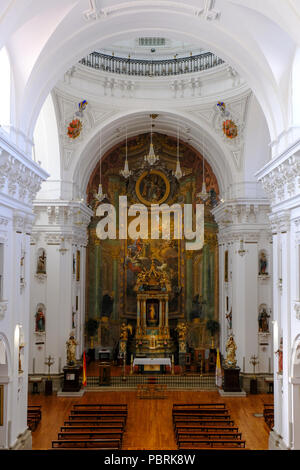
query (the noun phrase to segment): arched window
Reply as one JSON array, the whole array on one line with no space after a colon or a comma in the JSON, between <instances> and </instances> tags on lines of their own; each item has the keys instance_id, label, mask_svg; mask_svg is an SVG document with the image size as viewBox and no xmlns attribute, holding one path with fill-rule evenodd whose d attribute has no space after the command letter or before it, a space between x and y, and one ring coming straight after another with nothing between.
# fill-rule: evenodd
<instances>
[{"instance_id":1,"label":"arched window","mask_svg":"<svg viewBox=\"0 0 300 470\"><path fill-rule=\"evenodd\" d=\"M293 121L293 125L296 126L300 126L300 49L299 47L295 55L292 74L292 105Z\"/></svg>"},{"instance_id":2,"label":"arched window","mask_svg":"<svg viewBox=\"0 0 300 470\"><path fill-rule=\"evenodd\" d=\"M0 75L1 79L0 94L0 124L3 129L7 131L10 124L11 100L11 70L9 57L6 48L2 47L0 51Z\"/></svg>"}]
</instances>

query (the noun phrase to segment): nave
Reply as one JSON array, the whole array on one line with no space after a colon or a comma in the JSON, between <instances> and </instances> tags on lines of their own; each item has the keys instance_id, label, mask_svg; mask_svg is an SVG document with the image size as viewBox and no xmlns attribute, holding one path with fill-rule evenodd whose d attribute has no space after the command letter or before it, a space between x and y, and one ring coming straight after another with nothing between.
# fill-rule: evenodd
<instances>
[{"instance_id":1,"label":"nave","mask_svg":"<svg viewBox=\"0 0 300 470\"><path fill-rule=\"evenodd\" d=\"M83 397L77 398L37 395L28 394L28 405L35 405L40 404L42 408L42 420L32 434L32 450L46 450L51 449L52 441L56 439L61 427L70 414L73 405L89 403L108 403L112 404L127 403L128 411L126 429L123 439L122 450L177 450L172 419L172 407L174 403L225 403L235 424L239 429L245 441L247 450L268 450L269 430L263 418L253 416L257 414L263 414L264 404L273 402L273 395L268 394L250 395L240 398L221 398L218 392L194 391L168 391L165 399L157 400L138 400L136 391L126 391L86 392Z\"/></svg>"}]
</instances>

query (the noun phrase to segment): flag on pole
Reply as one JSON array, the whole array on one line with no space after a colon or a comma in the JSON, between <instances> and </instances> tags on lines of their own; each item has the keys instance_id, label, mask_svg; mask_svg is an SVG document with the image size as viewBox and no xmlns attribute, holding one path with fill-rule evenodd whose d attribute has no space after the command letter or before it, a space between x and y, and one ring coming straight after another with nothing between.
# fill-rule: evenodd
<instances>
[{"instance_id":1,"label":"flag on pole","mask_svg":"<svg viewBox=\"0 0 300 470\"><path fill-rule=\"evenodd\" d=\"M85 386L87 385L86 368L86 361L85 350L83 353L83 372L82 385Z\"/></svg>"},{"instance_id":2,"label":"flag on pole","mask_svg":"<svg viewBox=\"0 0 300 470\"><path fill-rule=\"evenodd\" d=\"M219 349L217 349L217 353L216 368L216 383L217 387L221 388L222 386L222 374L221 365Z\"/></svg>"}]
</instances>

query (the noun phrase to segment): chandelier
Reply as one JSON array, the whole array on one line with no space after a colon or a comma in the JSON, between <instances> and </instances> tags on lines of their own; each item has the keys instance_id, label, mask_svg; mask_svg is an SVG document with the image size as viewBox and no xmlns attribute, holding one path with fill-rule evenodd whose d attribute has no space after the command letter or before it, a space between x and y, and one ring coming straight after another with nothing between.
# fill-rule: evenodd
<instances>
[{"instance_id":1,"label":"chandelier","mask_svg":"<svg viewBox=\"0 0 300 470\"><path fill-rule=\"evenodd\" d=\"M154 165L159 159L159 156L156 156L155 154L153 145L152 140L152 123L153 115L151 115L151 124L150 143L150 147L148 155L146 155L144 156L144 160L149 163L150 166Z\"/></svg>"},{"instance_id":2,"label":"chandelier","mask_svg":"<svg viewBox=\"0 0 300 470\"><path fill-rule=\"evenodd\" d=\"M177 159L175 172L173 172L173 176L175 176L177 180L180 180L184 175L184 174L181 169L179 157L179 127L177 124Z\"/></svg>"},{"instance_id":3,"label":"chandelier","mask_svg":"<svg viewBox=\"0 0 300 470\"><path fill-rule=\"evenodd\" d=\"M202 171L203 175L202 188L201 192L197 194L197 197L204 203L208 200L209 196L209 193L207 192L205 180L205 175L204 156L204 136L203 134L202 145L202 158L203 166Z\"/></svg>"},{"instance_id":4,"label":"chandelier","mask_svg":"<svg viewBox=\"0 0 300 470\"><path fill-rule=\"evenodd\" d=\"M96 199L100 202L102 202L107 196L107 195L103 193L103 190L101 180L101 131L100 133L100 147L99 151L100 155L99 164L99 173L100 171L99 178L99 182L98 191L95 195L94 193L95 200Z\"/></svg>"},{"instance_id":5,"label":"chandelier","mask_svg":"<svg viewBox=\"0 0 300 470\"><path fill-rule=\"evenodd\" d=\"M131 177L132 171L129 170L128 161L128 156L127 139L127 126L126 129L126 156L124 166L124 170L121 170L120 173L125 179L129 178L130 175Z\"/></svg>"}]
</instances>

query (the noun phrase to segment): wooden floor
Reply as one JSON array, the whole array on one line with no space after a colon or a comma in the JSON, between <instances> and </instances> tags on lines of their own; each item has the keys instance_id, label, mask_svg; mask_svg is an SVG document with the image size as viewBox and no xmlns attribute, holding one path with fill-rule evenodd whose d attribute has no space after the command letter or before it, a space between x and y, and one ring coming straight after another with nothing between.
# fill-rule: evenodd
<instances>
[{"instance_id":1,"label":"wooden floor","mask_svg":"<svg viewBox=\"0 0 300 470\"><path fill-rule=\"evenodd\" d=\"M41 422L33 433L32 438L34 450L51 448L52 440L57 439L57 434L70 413L72 406L77 403L128 403L128 414L126 430L123 440L123 449L132 450L177 450L172 423L172 406L174 402L179 403L225 402L234 421L242 433L242 437L246 442L246 448L250 450L268 450L268 439L269 431L263 419L255 417L254 413L263 413L263 403L271 403L274 395L250 395L244 398L221 398L218 392L174 391L167 392L167 399L138 399L135 391L110 391L108 392L86 392L82 398L72 398L38 395L29 395L29 404L42 404L42 418Z\"/></svg>"}]
</instances>

